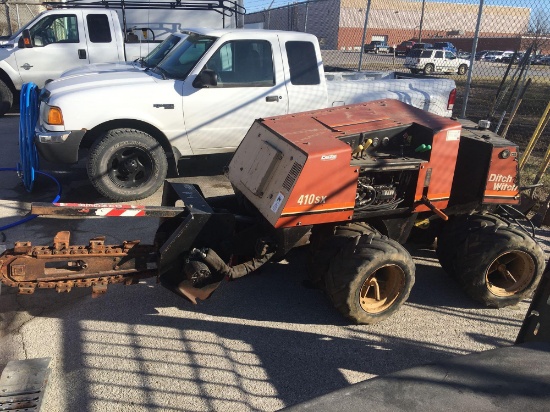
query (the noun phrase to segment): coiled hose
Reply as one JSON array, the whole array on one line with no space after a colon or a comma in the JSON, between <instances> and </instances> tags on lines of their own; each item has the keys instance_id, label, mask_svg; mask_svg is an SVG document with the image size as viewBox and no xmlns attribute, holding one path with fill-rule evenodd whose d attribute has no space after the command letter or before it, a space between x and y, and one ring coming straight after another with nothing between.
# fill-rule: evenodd
<instances>
[{"instance_id":1,"label":"coiled hose","mask_svg":"<svg viewBox=\"0 0 550 412\"><path fill-rule=\"evenodd\" d=\"M38 119L39 107L38 95L39 90L35 83L27 83L22 86L20 101L19 148L20 146L20 160L16 168L0 168L0 172L7 171L13 171L18 173L21 177L26 190L30 193L33 188L36 174L41 174L53 180L57 187L58 191L52 203L58 202L61 196L62 191L60 182L53 176L47 173L39 171L39 163L37 151L34 142L34 130ZM0 231L6 230L27 222L37 217L37 215L29 215L15 222L0 227Z\"/></svg>"},{"instance_id":2,"label":"coiled hose","mask_svg":"<svg viewBox=\"0 0 550 412\"><path fill-rule=\"evenodd\" d=\"M20 97L20 113L19 136L20 160L18 164L18 169L24 184L26 191L31 192L34 185L35 173L39 168L39 163L38 154L34 142L34 133L36 124L38 119L39 107L38 95L39 91L37 85L31 82L23 85Z\"/></svg>"}]
</instances>

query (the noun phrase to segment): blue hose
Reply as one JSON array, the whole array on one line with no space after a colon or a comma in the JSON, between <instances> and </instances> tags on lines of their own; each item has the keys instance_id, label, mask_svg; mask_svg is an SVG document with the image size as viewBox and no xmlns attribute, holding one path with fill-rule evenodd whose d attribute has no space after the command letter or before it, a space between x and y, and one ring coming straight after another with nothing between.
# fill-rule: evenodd
<instances>
[{"instance_id":1,"label":"blue hose","mask_svg":"<svg viewBox=\"0 0 550 412\"><path fill-rule=\"evenodd\" d=\"M36 173L43 175L54 181L57 186L58 190L57 194L52 203L58 202L61 196L61 186L58 180L51 175L38 170L39 166L38 154L34 142L34 134L39 112L39 102L38 98L39 90L36 84L32 83L27 83L22 86L20 101L20 114L19 135L20 161L17 165L17 168L0 168L0 171L13 171L18 172L22 179L26 190L31 193L34 184ZM0 227L0 231L6 230L27 222L37 217L37 215L29 215L13 223Z\"/></svg>"},{"instance_id":2,"label":"blue hose","mask_svg":"<svg viewBox=\"0 0 550 412\"><path fill-rule=\"evenodd\" d=\"M38 96L39 90L36 84L32 83L23 84L20 97L20 114L19 135L20 161L18 164L18 171L20 174L26 190L31 193L34 184L35 174L38 170L39 166L38 154L34 142L35 127L38 120L39 108L39 103Z\"/></svg>"},{"instance_id":3,"label":"blue hose","mask_svg":"<svg viewBox=\"0 0 550 412\"><path fill-rule=\"evenodd\" d=\"M0 231L6 230L27 222L37 217L39 215L29 215L15 222L0 227ZM54 181L57 186L58 191L56 197L52 201L53 204L59 201L61 196L62 190L60 182L53 176L47 173L36 170L36 173L43 175L49 178ZM0 168L0 172L5 171L12 171L19 172L19 168Z\"/></svg>"}]
</instances>

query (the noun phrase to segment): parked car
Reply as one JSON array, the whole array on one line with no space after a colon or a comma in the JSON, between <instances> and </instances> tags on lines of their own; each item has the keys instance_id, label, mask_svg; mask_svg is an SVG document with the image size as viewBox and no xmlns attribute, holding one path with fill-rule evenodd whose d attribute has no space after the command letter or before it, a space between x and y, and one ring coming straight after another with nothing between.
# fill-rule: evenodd
<instances>
[{"instance_id":1,"label":"parked car","mask_svg":"<svg viewBox=\"0 0 550 412\"><path fill-rule=\"evenodd\" d=\"M454 53L445 50L429 49L425 49L420 51L413 50L405 60L404 66L414 73L424 72L424 74L441 73L458 73L459 75L463 75L467 72L469 65L469 61L464 59L458 58Z\"/></svg>"},{"instance_id":2,"label":"parked car","mask_svg":"<svg viewBox=\"0 0 550 412\"><path fill-rule=\"evenodd\" d=\"M453 43L449 42L435 42L433 46L434 49L438 49L447 50L457 54L457 50Z\"/></svg>"},{"instance_id":3,"label":"parked car","mask_svg":"<svg viewBox=\"0 0 550 412\"><path fill-rule=\"evenodd\" d=\"M476 52L475 56L475 60L478 61L483 60L488 54L496 52L497 51L491 50L482 50L484 51L480 51Z\"/></svg>"},{"instance_id":4,"label":"parked car","mask_svg":"<svg viewBox=\"0 0 550 412\"><path fill-rule=\"evenodd\" d=\"M550 65L550 55L548 56L543 55L539 55L535 57L534 58L531 64L536 65Z\"/></svg>"},{"instance_id":5,"label":"parked car","mask_svg":"<svg viewBox=\"0 0 550 412\"><path fill-rule=\"evenodd\" d=\"M513 54L509 55L508 54L502 57L501 62L504 63L509 63L511 62L513 58L513 63L516 63L522 60L524 55L524 53L511 53Z\"/></svg>"},{"instance_id":6,"label":"parked car","mask_svg":"<svg viewBox=\"0 0 550 412\"><path fill-rule=\"evenodd\" d=\"M385 40L384 41L380 40L374 40L369 43L370 44L365 44L363 48L364 53L367 53L372 52L377 54L378 53L393 53L393 47L389 46Z\"/></svg>"},{"instance_id":7,"label":"parked car","mask_svg":"<svg viewBox=\"0 0 550 412\"><path fill-rule=\"evenodd\" d=\"M503 53L503 51L489 51L484 55L482 56L481 60L484 61L494 61L494 57L495 55L499 55Z\"/></svg>"},{"instance_id":8,"label":"parked car","mask_svg":"<svg viewBox=\"0 0 550 412\"><path fill-rule=\"evenodd\" d=\"M412 47L412 49L433 49L433 45L430 43L415 43Z\"/></svg>"},{"instance_id":9,"label":"parked car","mask_svg":"<svg viewBox=\"0 0 550 412\"><path fill-rule=\"evenodd\" d=\"M408 55L410 51L416 43L413 41L403 41L401 44L397 45L395 52L396 52L396 55Z\"/></svg>"},{"instance_id":10,"label":"parked car","mask_svg":"<svg viewBox=\"0 0 550 412\"><path fill-rule=\"evenodd\" d=\"M505 58L510 58L514 55L514 51L500 51L492 53L491 53L485 56L484 59L485 61L494 62L503 62L504 57Z\"/></svg>"}]
</instances>

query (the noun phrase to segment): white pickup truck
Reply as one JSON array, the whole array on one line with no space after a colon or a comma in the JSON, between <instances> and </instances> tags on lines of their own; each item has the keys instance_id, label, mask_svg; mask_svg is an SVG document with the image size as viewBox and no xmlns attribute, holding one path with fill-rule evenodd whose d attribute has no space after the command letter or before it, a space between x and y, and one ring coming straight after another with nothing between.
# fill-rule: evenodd
<instances>
[{"instance_id":1,"label":"white pickup truck","mask_svg":"<svg viewBox=\"0 0 550 412\"><path fill-rule=\"evenodd\" d=\"M231 10L239 10L241 0L235 2L230 0L222 1L217 5L207 4L193 6L197 8L204 7L204 10L190 10L183 8L192 2L183 0L177 3L167 2L153 7L133 10L129 1L123 11L104 7L117 7L117 1L110 1L108 5L99 5L103 8L91 8L91 4L80 4L72 2L58 3L56 7L63 8L44 11L10 37L0 42L0 116L6 113L13 104L14 96L24 83L33 82L42 87L48 79L56 79L63 72L74 67L103 62L122 62L135 60L146 55L171 33L176 32L191 22L196 25L215 28L236 27L236 21L227 15L236 13Z\"/></svg>"},{"instance_id":2,"label":"white pickup truck","mask_svg":"<svg viewBox=\"0 0 550 412\"><path fill-rule=\"evenodd\" d=\"M449 79L392 79L391 72L379 79L366 79L362 73L324 73L319 45L315 36L303 33L262 30L216 30L200 29L183 36L181 40L156 67L143 69L105 69L78 71L47 84L41 92L40 118L36 130L35 141L40 155L50 162L73 163L79 161L79 148L89 148L87 167L89 178L100 193L113 200L122 201L146 197L156 191L167 175L177 175L177 160L183 156L230 152L235 150L255 119L284 114L380 99L397 99L443 116L451 116L455 93L455 82Z\"/></svg>"}]
</instances>

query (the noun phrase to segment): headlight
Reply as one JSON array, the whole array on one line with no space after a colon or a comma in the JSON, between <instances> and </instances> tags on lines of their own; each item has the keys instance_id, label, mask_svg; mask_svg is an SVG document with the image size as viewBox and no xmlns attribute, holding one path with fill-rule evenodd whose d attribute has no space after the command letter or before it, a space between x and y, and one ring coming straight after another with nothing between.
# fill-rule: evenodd
<instances>
[{"instance_id":1,"label":"headlight","mask_svg":"<svg viewBox=\"0 0 550 412\"><path fill-rule=\"evenodd\" d=\"M62 112L59 107L51 106L47 106L45 119L46 123L50 125L64 125Z\"/></svg>"}]
</instances>

